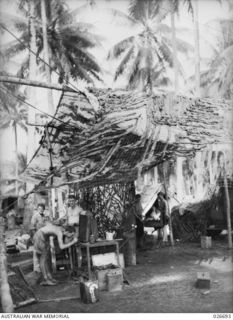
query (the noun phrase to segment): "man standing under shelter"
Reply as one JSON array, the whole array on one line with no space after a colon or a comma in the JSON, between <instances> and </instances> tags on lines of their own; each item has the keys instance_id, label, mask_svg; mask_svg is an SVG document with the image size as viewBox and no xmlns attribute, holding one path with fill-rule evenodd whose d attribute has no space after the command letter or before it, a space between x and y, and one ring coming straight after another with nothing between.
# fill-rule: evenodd
<instances>
[{"instance_id":1,"label":"man standing under shelter","mask_svg":"<svg viewBox=\"0 0 233 320\"><path fill-rule=\"evenodd\" d=\"M80 214L85 212L82 207L76 204L75 194L70 194L68 197L68 208L66 208L65 213L66 214L62 217L61 218L64 222L64 227L65 225L68 227L72 227L72 230L70 231L74 231L76 232L76 236L78 236L78 230L79 224Z\"/></svg>"},{"instance_id":2,"label":"man standing under shelter","mask_svg":"<svg viewBox=\"0 0 233 320\"><path fill-rule=\"evenodd\" d=\"M45 210L45 204L43 203L39 203L37 209L37 210L32 216L30 228L31 238L33 238L35 233L42 227L46 224L46 222L51 220L49 214L47 213L46 215ZM39 263L34 250L33 253L33 271L37 273L40 273L40 268Z\"/></svg>"}]
</instances>

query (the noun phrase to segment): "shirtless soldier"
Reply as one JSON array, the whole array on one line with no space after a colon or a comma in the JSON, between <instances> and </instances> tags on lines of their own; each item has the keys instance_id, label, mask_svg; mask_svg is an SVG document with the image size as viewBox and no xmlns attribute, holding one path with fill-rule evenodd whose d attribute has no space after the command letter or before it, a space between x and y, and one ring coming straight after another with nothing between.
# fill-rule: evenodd
<instances>
[{"instance_id":1,"label":"shirtless soldier","mask_svg":"<svg viewBox=\"0 0 233 320\"><path fill-rule=\"evenodd\" d=\"M63 240L63 236L65 231L63 227L54 225L49 222L47 222L47 224L36 232L33 239L34 239L34 249L38 258L40 266L41 271L44 279L41 283L41 285L47 285L49 286L56 285L56 281L52 276L49 266L50 250L50 244L49 240L50 236L54 236L57 237L59 248L62 250L68 248L74 244L78 241L76 237L71 241L68 243L64 243Z\"/></svg>"}]
</instances>

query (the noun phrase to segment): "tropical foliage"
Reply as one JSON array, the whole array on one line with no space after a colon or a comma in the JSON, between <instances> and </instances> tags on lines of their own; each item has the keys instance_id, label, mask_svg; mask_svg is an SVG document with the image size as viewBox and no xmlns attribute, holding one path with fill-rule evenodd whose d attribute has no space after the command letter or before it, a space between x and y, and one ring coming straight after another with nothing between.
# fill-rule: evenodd
<instances>
[{"instance_id":1,"label":"tropical foliage","mask_svg":"<svg viewBox=\"0 0 233 320\"><path fill-rule=\"evenodd\" d=\"M116 44L109 53L109 58L120 58L121 62L118 66L114 76L114 80L117 80L120 75L126 74L128 78L128 87L132 89L138 88L151 91L154 85L165 85L169 84L169 69L173 67L173 61L172 42L170 36L171 30L168 26L161 23L161 21L171 9L170 4L166 10L163 6L164 1L155 1L149 0L145 1L133 0L130 2L129 13L130 18L134 19L136 25L141 27L138 33L127 38ZM186 53L191 47L191 46L181 39L177 39L179 49ZM179 64L179 71L182 75L183 72L181 64Z\"/></svg>"},{"instance_id":2,"label":"tropical foliage","mask_svg":"<svg viewBox=\"0 0 233 320\"><path fill-rule=\"evenodd\" d=\"M221 19L223 20L212 21L211 25L219 26L219 30L220 30L216 48L214 49L214 53L210 61L208 70L202 73L202 85L206 90L207 95L213 94L214 91L218 93L218 95L224 98L229 99L233 98L233 87L232 83L233 79L233 66L232 62L233 52L233 21L231 20Z\"/></svg>"},{"instance_id":3,"label":"tropical foliage","mask_svg":"<svg viewBox=\"0 0 233 320\"><path fill-rule=\"evenodd\" d=\"M52 0L46 2L47 28L48 39L50 58L50 63L51 71L56 71L59 75L59 82L67 81L71 77L74 79L83 79L89 83L93 83L93 78L100 80L99 74L100 72L100 68L94 57L90 54L88 50L98 44L98 37L87 31L88 26L84 24L78 23L73 21L73 17L64 2ZM27 19L15 18L9 15L9 19L14 22L15 27L21 32L19 39L16 39L9 44L5 49L5 53L9 58L25 50L29 45L30 37ZM43 55L43 42L41 16L40 1L36 0L35 3L36 17L35 21L36 31L37 50L36 54L37 58L37 62L41 64L41 69L44 70L45 65L39 57ZM29 57L27 55L22 63L18 75L25 77L27 75L29 66ZM25 1L21 1L20 6L21 11L28 17L28 12Z\"/></svg>"}]
</instances>

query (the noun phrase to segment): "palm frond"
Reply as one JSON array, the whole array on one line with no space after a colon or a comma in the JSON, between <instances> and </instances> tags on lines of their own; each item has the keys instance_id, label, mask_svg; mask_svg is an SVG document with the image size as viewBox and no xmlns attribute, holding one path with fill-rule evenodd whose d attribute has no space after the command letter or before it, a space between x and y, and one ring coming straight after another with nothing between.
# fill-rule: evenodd
<instances>
[{"instance_id":1,"label":"palm frond","mask_svg":"<svg viewBox=\"0 0 233 320\"><path fill-rule=\"evenodd\" d=\"M178 51L180 51L182 53L188 54L186 53L190 52L194 50L194 47L192 45L185 41L181 39L176 37L176 42ZM166 38L166 41L169 45L169 47L172 47L172 39Z\"/></svg>"},{"instance_id":2,"label":"palm frond","mask_svg":"<svg viewBox=\"0 0 233 320\"><path fill-rule=\"evenodd\" d=\"M156 52L155 52L159 61L161 64L164 70L166 69L166 63L168 63L172 68L173 64L173 58L171 49L168 47L164 40L159 41L154 35L152 36L153 38L156 49Z\"/></svg>"},{"instance_id":3,"label":"palm frond","mask_svg":"<svg viewBox=\"0 0 233 320\"><path fill-rule=\"evenodd\" d=\"M77 65L75 69L74 69L72 69L71 74L72 78L75 79L77 78L77 76L76 72L78 72L78 78L82 80L84 80L88 83L94 85L93 79L92 78L89 74L87 70L85 70L80 64L78 65ZM75 74L74 75L74 70L75 70Z\"/></svg>"},{"instance_id":4,"label":"palm frond","mask_svg":"<svg viewBox=\"0 0 233 320\"><path fill-rule=\"evenodd\" d=\"M79 49L75 52L79 53L79 55L74 55L75 59L73 60L77 62L75 63L80 63L84 68L95 71L95 72L99 72L101 71L100 67L91 54L83 50Z\"/></svg>"},{"instance_id":5,"label":"palm frond","mask_svg":"<svg viewBox=\"0 0 233 320\"><path fill-rule=\"evenodd\" d=\"M16 77L25 78L27 77L29 68L29 57L27 56L22 62L20 66L20 68L17 72L16 75Z\"/></svg>"},{"instance_id":6,"label":"palm frond","mask_svg":"<svg viewBox=\"0 0 233 320\"><path fill-rule=\"evenodd\" d=\"M126 24L130 27L131 27L138 22L132 17L124 13L119 10L110 8L111 9L107 9L107 13L110 14L113 18L117 18L116 19L117 24L123 25L127 25ZM112 22L114 22L113 20Z\"/></svg>"},{"instance_id":7,"label":"palm frond","mask_svg":"<svg viewBox=\"0 0 233 320\"><path fill-rule=\"evenodd\" d=\"M134 42L135 38L134 36L131 36L121 41L115 45L114 44L113 48L109 51L107 59L116 58L120 56L125 50L127 50L130 45Z\"/></svg>"},{"instance_id":8,"label":"palm frond","mask_svg":"<svg viewBox=\"0 0 233 320\"><path fill-rule=\"evenodd\" d=\"M169 8L164 8L168 5L167 4L164 0L131 0L129 6L129 15L137 21L142 22L144 25L148 19L152 20L156 18L157 22L161 22L166 16L169 12L170 6L170 3L168 6Z\"/></svg>"},{"instance_id":9,"label":"palm frond","mask_svg":"<svg viewBox=\"0 0 233 320\"><path fill-rule=\"evenodd\" d=\"M141 50L139 50L135 59L133 63L130 71L128 77L128 86L129 88L133 88L137 86L136 85L139 79L140 69L140 63L143 56L143 51Z\"/></svg>"},{"instance_id":10,"label":"palm frond","mask_svg":"<svg viewBox=\"0 0 233 320\"><path fill-rule=\"evenodd\" d=\"M68 29L64 29L58 33L57 31L56 37L53 33L54 38L55 36L54 40L58 39L62 41L64 45L68 46L77 45L78 45L83 48L90 48L94 47L93 39L91 39L87 36L89 36L87 32L80 32L80 30L78 28L74 29L70 29L66 28Z\"/></svg>"},{"instance_id":11,"label":"palm frond","mask_svg":"<svg viewBox=\"0 0 233 320\"><path fill-rule=\"evenodd\" d=\"M192 2L193 0L184 0L184 4L186 4L188 9L188 12L191 13L192 16L194 16L194 11ZM197 0L194 0L195 1Z\"/></svg>"},{"instance_id":12,"label":"palm frond","mask_svg":"<svg viewBox=\"0 0 233 320\"><path fill-rule=\"evenodd\" d=\"M9 13L10 12L6 12L0 11L0 20L2 25L5 26L9 26L14 27L20 32L25 30L26 27L27 29L28 24L28 20L25 18L21 16L17 16Z\"/></svg>"},{"instance_id":13,"label":"palm frond","mask_svg":"<svg viewBox=\"0 0 233 320\"><path fill-rule=\"evenodd\" d=\"M115 73L114 77L114 81L124 72L127 65L127 64L132 56L134 49L134 47L133 44L126 54L119 65Z\"/></svg>"},{"instance_id":14,"label":"palm frond","mask_svg":"<svg viewBox=\"0 0 233 320\"><path fill-rule=\"evenodd\" d=\"M27 31L25 31L19 38L21 42L20 42L17 40L15 40L7 44L3 50L4 54L9 58L14 56L23 51L27 50L27 48L29 41L29 35Z\"/></svg>"}]
</instances>

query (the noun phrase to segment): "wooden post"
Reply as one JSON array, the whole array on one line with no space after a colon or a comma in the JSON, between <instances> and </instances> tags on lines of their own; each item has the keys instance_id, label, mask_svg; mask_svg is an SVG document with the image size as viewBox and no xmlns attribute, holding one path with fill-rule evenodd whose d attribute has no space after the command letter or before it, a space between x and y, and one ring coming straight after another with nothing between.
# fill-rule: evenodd
<instances>
[{"instance_id":1,"label":"wooden post","mask_svg":"<svg viewBox=\"0 0 233 320\"><path fill-rule=\"evenodd\" d=\"M15 120L13 123L13 124L15 140L15 192L17 199L19 195L18 181L19 177L19 168L18 151L18 143L17 128L17 124Z\"/></svg>"},{"instance_id":2,"label":"wooden post","mask_svg":"<svg viewBox=\"0 0 233 320\"><path fill-rule=\"evenodd\" d=\"M226 210L227 220L228 238L228 248L231 249L232 249L232 237L231 220L230 204L229 193L227 180L226 173L226 168L225 166L224 175L224 188L225 198Z\"/></svg>"},{"instance_id":3,"label":"wooden post","mask_svg":"<svg viewBox=\"0 0 233 320\"><path fill-rule=\"evenodd\" d=\"M3 218L0 218L0 272L1 286L0 290L1 294L1 301L2 309L4 313L13 313L14 311L14 306L10 291L10 287L8 281L7 266L7 262L5 244L4 239L5 241L5 222Z\"/></svg>"},{"instance_id":4,"label":"wooden post","mask_svg":"<svg viewBox=\"0 0 233 320\"><path fill-rule=\"evenodd\" d=\"M124 241L124 252L125 264L129 266L130 265L136 265L136 231L135 233L136 219L134 213L134 208L132 207L127 211L127 216L124 227L125 231Z\"/></svg>"},{"instance_id":5,"label":"wooden post","mask_svg":"<svg viewBox=\"0 0 233 320\"><path fill-rule=\"evenodd\" d=\"M166 182L165 171L164 167L165 163L163 165L163 171L164 187L165 193L167 205L167 209L168 213L167 211L169 218L169 228L170 238L171 246L174 247L173 228L172 230L172 219L171 215L170 208L168 201L167 185Z\"/></svg>"},{"instance_id":6,"label":"wooden post","mask_svg":"<svg viewBox=\"0 0 233 320\"><path fill-rule=\"evenodd\" d=\"M125 264L128 266L132 265L136 265L136 237L135 232L134 230L134 235L126 239L125 248L125 257L124 255L125 260Z\"/></svg>"},{"instance_id":7,"label":"wooden post","mask_svg":"<svg viewBox=\"0 0 233 320\"><path fill-rule=\"evenodd\" d=\"M25 79L17 77L9 76L0 76L0 82L7 83L19 84L29 86L42 88L60 91L72 92L76 92L78 91L71 88L66 85L55 84L55 83L51 84L46 82L34 80L32 79Z\"/></svg>"}]
</instances>

